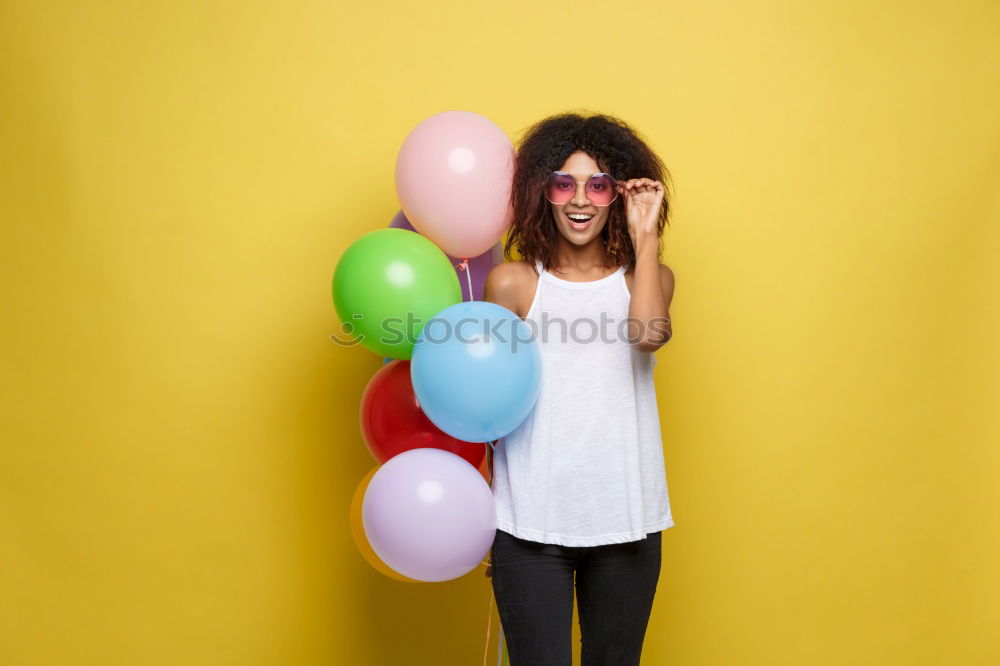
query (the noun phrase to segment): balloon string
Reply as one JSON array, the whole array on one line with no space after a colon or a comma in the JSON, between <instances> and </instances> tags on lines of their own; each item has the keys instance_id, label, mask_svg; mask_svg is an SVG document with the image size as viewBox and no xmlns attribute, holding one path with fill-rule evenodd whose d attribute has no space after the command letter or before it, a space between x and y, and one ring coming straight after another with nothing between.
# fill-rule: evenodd
<instances>
[{"instance_id":1,"label":"balloon string","mask_svg":"<svg viewBox=\"0 0 1000 666\"><path fill-rule=\"evenodd\" d=\"M460 270L465 271L467 278L469 294L468 300L471 301L475 300L472 288L471 273L468 267L469 259L465 257L461 263L457 264L457 268Z\"/></svg>"},{"instance_id":2,"label":"balloon string","mask_svg":"<svg viewBox=\"0 0 1000 666\"><path fill-rule=\"evenodd\" d=\"M489 472L489 484L492 490L494 475L494 470L493 459L495 452L495 442L500 440L494 440L486 443L489 447L489 451L487 451L487 464ZM491 585L490 594L490 614L488 620L486 643L484 654L483 666L486 666L491 630L492 616L492 609L493 591ZM497 653L498 664L501 664L505 655L505 644L502 645L503 635L501 626L498 631L498 638ZM486 566L485 575L489 579L493 574L491 560L492 550L487 553L487 557L480 563Z\"/></svg>"},{"instance_id":3,"label":"balloon string","mask_svg":"<svg viewBox=\"0 0 1000 666\"><path fill-rule=\"evenodd\" d=\"M489 451L487 451L487 463L489 475L489 485L492 491L493 486L495 469L494 465L495 447L494 445L497 440L486 442L489 447ZM486 557L480 563L486 567L485 577L491 577L491 552L488 552Z\"/></svg>"},{"instance_id":4,"label":"balloon string","mask_svg":"<svg viewBox=\"0 0 1000 666\"><path fill-rule=\"evenodd\" d=\"M502 622L498 627L497 642L497 662L498 666L509 666L508 653ZM490 588L490 595L488 617L488 624L486 642L484 652L483 666L486 666L492 624L493 590Z\"/></svg>"},{"instance_id":5,"label":"balloon string","mask_svg":"<svg viewBox=\"0 0 1000 666\"><path fill-rule=\"evenodd\" d=\"M493 591L490 587L489 607L488 612L488 623L486 641L484 649L483 666L486 666L488 656L488 652L490 640L492 619L492 611Z\"/></svg>"},{"instance_id":6,"label":"balloon string","mask_svg":"<svg viewBox=\"0 0 1000 666\"><path fill-rule=\"evenodd\" d=\"M492 613L493 591L491 584L490 591L487 632L484 650L483 666L486 666L492 626ZM487 454L487 464L489 472L489 484L492 490L494 475L494 470L493 459L495 452L495 442L499 440L485 442L489 447ZM503 638L501 626L498 632L498 639L497 654L498 664L503 664L506 650L505 641L502 645ZM489 578L493 575L491 561L492 550L487 553L487 557L480 563L486 566L485 576Z\"/></svg>"}]
</instances>

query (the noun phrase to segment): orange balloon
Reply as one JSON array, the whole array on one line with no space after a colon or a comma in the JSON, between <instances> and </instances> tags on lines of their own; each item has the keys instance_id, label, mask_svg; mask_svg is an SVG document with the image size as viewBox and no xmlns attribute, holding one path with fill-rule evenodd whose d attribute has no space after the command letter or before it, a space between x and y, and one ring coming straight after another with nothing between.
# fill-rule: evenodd
<instances>
[{"instance_id":1,"label":"orange balloon","mask_svg":"<svg viewBox=\"0 0 1000 666\"><path fill-rule=\"evenodd\" d=\"M487 443L487 452L478 468L479 471L488 485L490 485L490 480L489 465L490 461L489 459L492 454L489 450L489 446Z\"/></svg>"},{"instance_id":2,"label":"orange balloon","mask_svg":"<svg viewBox=\"0 0 1000 666\"><path fill-rule=\"evenodd\" d=\"M362 506L365 493L370 481L381 465L377 465L365 475L356 488L352 498L350 510L350 527L355 544L362 556L368 561L371 566L383 574L393 579L403 582L424 582L404 576L394 570L382 561L372 548L365 533L362 517Z\"/></svg>"}]
</instances>

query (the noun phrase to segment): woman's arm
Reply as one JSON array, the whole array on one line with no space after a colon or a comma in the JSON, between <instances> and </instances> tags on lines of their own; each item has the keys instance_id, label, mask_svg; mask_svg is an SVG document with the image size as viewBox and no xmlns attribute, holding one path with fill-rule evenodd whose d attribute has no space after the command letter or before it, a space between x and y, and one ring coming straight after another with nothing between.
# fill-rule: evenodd
<instances>
[{"instance_id":1,"label":"woman's arm","mask_svg":"<svg viewBox=\"0 0 1000 666\"><path fill-rule=\"evenodd\" d=\"M628 328L631 342L644 352L654 352L669 340L672 335L669 308L674 289L673 272L658 261L659 237L658 221L664 196L664 188L661 182L645 178L636 178L620 184L620 190L625 199L628 227L636 258L629 311L629 315L638 325L638 329L634 334L632 324Z\"/></svg>"},{"instance_id":2,"label":"woman's arm","mask_svg":"<svg viewBox=\"0 0 1000 666\"><path fill-rule=\"evenodd\" d=\"M629 310L629 317L637 321L637 327L629 326L628 331L634 338L630 341L642 351L651 353L656 351L672 337L672 327L669 315L669 309L674 290L674 277L671 269L657 261L659 237L654 234L641 234L633 237L636 258Z\"/></svg>"},{"instance_id":3,"label":"woman's arm","mask_svg":"<svg viewBox=\"0 0 1000 666\"><path fill-rule=\"evenodd\" d=\"M520 311L523 300L524 282L522 274L524 269L514 262L505 262L495 265L488 274L484 286L484 301L492 302L507 308L522 318L527 314Z\"/></svg>"}]
</instances>

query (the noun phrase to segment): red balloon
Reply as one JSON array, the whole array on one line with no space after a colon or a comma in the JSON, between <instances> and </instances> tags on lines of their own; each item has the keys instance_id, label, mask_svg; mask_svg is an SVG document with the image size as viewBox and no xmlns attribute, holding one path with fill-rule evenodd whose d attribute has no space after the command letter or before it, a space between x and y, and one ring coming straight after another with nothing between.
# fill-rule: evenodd
<instances>
[{"instance_id":1,"label":"red balloon","mask_svg":"<svg viewBox=\"0 0 1000 666\"><path fill-rule=\"evenodd\" d=\"M453 453L463 458L479 470L485 458L486 443L472 443L457 439L443 432L429 420L419 406L411 385L409 360L396 359L383 365L373 376L366 387L361 400L360 419L363 438L374 458L381 464L398 454L414 448L439 448Z\"/></svg>"}]
</instances>

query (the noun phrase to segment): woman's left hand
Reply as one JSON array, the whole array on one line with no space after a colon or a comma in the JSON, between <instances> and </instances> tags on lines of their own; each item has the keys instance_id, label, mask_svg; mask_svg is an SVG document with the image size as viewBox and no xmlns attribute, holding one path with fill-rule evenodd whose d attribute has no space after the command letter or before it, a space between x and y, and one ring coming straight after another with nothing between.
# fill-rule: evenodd
<instances>
[{"instance_id":1,"label":"woman's left hand","mask_svg":"<svg viewBox=\"0 0 1000 666\"><path fill-rule=\"evenodd\" d=\"M663 184L659 181L642 178L619 182L619 192L625 198L626 214L630 235L634 240L637 236L651 234L655 236L659 235L658 220L664 196Z\"/></svg>"}]
</instances>

